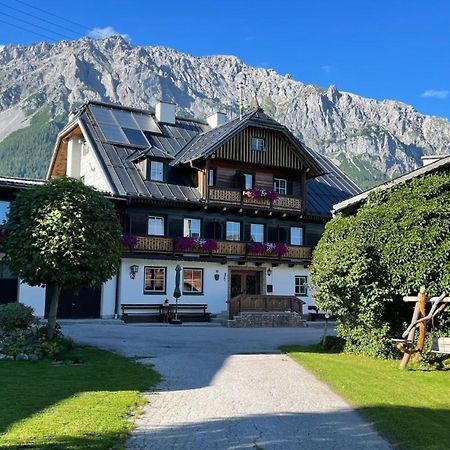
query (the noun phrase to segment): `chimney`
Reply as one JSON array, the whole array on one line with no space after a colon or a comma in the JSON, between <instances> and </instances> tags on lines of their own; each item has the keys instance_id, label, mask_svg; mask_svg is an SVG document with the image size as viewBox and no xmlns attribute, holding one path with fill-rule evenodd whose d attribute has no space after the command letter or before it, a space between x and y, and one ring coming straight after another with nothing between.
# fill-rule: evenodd
<instances>
[{"instance_id":1,"label":"chimney","mask_svg":"<svg viewBox=\"0 0 450 450\"><path fill-rule=\"evenodd\" d=\"M216 112L207 118L207 122L208 124L211 128L215 128L222 125L226 123L226 114L221 112Z\"/></svg>"},{"instance_id":2,"label":"chimney","mask_svg":"<svg viewBox=\"0 0 450 450\"><path fill-rule=\"evenodd\" d=\"M422 163L422 167L426 166L435 162L448 156L450 155L426 155L428 156L423 156L421 157Z\"/></svg>"},{"instance_id":3,"label":"chimney","mask_svg":"<svg viewBox=\"0 0 450 450\"><path fill-rule=\"evenodd\" d=\"M172 103L164 102L161 101L156 104L155 111L155 115L158 122L170 124L175 124L175 109L176 105Z\"/></svg>"}]
</instances>

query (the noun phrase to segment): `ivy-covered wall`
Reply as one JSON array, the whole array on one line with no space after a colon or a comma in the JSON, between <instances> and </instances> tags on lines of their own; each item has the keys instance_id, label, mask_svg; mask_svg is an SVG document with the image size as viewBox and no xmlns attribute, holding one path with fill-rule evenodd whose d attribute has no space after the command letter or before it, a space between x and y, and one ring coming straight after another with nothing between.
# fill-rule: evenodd
<instances>
[{"instance_id":1,"label":"ivy-covered wall","mask_svg":"<svg viewBox=\"0 0 450 450\"><path fill-rule=\"evenodd\" d=\"M399 337L412 316L412 305L403 303L402 298L405 294L416 295L421 285L426 286L429 297L450 291L450 172L413 179L408 183L393 188L386 192L374 192L353 217L336 217L327 224L325 232L314 253L312 269L313 282L317 290L315 298L320 308L333 312L339 320L338 334L346 340L346 350L376 356L389 356L392 352L391 337ZM450 333L450 310L434 324L441 334Z\"/></svg>"}]
</instances>

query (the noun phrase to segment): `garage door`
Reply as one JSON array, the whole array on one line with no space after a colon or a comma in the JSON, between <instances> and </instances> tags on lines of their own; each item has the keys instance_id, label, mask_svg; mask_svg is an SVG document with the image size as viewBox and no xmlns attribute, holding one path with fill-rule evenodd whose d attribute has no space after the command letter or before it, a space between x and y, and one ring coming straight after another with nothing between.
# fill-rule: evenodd
<instances>
[{"instance_id":1,"label":"garage door","mask_svg":"<svg viewBox=\"0 0 450 450\"><path fill-rule=\"evenodd\" d=\"M63 319L77 319L100 318L101 292L101 288L96 289L88 288L83 288L77 291L70 289L64 289L61 291L58 309L58 318ZM51 301L52 289L48 287L46 289L46 300L45 317L47 317Z\"/></svg>"}]
</instances>

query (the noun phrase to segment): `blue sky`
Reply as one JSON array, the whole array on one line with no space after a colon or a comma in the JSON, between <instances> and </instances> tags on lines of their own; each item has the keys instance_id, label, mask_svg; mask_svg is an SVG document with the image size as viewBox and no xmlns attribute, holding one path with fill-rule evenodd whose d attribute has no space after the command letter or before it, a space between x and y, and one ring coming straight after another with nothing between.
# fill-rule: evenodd
<instances>
[{"instance_id":1,"label":"blue sky","mask_svg":"<svg viewBox=\"0 0 450 450\"><path fill-rule=\"evenodd\" d=\"M128 35L133 45L162 45L195 55L226 54L236 55L248 64L274 69L281 74L290 73L294 79L325 87L335 83L339 89L382 100L386 98L399 100L412 105L421 112L450 117L450 2L442 0L377 0L325 0L195 1L79 0L70 2L58 0L0 0L0 44L15 43L26 44L45 39L26 30L31 30L59 40L62 34L75 38L97 28ZM42 9L60 17L48 15L28 5ZM48 21L38 21L37 16Z\"/></svg>"}]
</instances>

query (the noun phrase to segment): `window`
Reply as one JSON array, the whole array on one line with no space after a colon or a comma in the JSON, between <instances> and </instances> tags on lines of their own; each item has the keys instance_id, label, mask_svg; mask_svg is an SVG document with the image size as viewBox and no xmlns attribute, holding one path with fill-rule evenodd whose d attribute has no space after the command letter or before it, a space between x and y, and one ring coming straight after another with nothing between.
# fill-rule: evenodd
<instances>
[{"instance_id":1,"label":"window","mask_svg":"<svg viewBox=\"0 0 450 450\"><path fill-rule=\"evenodd\" d=\"M250 233L251 241L254 242L264 242L264 225L262 224L251 224L250 227Z\"/></svg>"},{"instance_id":2,"label":"window","mask_svg":"<svg viewBox=\"0 0 450 450\"><path fill-rule=\"evenodd\" d=\"M186 237L200 237L201 232L200 231L201 227L201 223L200 219L185 218L184 221L184 230L183 235Z\"/></svg>"},{"instance_id":3,"label":"window","mask_svg":"<svg viewBox=\"0 0 450 450\"><path fill-rule=\"evenodd\" d=\"M152 216L148 218L148 235L163 236L164 236L164 218L162 217L152 217Z\"/></svg>"},{"instance_id":4,"label":"window","mask_svg":"<svg viewBox=\"0 0 450 450\"><path fill-rule=\"evenodd\" d=\"M227 221L226 224L226 240L236 241L240 241L241 237L241 225L239 222Z\"/></svg>"},{"instance_id":5,"label":"window","mask_svg":"<svg viewBox=\"0 0 450 450\"><path fill-rule=\"evenodd\" d=\"M216 169L209 169L208 172L208 186L215 186L216 182Z\"/></svg>"},{"instance_id":6,"label":"window","mask_svg":"<svg viewBox=\"0 0 450 450\"><path fill-rule=\"evenodd\" d=\"M295 276L295 295L300 296L307 296L307 276Z\"/></svg>"},{"instance_id":7,"label":"window","mask_svg":"<svg viewBox=\"0 0 450 450\"><path fill-rule=\"evenodd\" d=\"M287 181L286 179L274 178L273 184L273 188L275 192L281 195L287 195Z\"/></svg>"},{"instance_id":8,"label":"window","mask_svg":"<svg viewBox=\"0 0 450 450\"><path fill-rule=\"evenodd\" d=\"M255 151L265 151L265 140L262 138L256 137L252 137L251 140L251 149Z\"/></svg>"},{"instance_id":9,"label":"window","mask_svg":"<svg viewBox=\"0 0 450 450\"><path fill-rule=\"evenodd\" d=\"M183 271L183 294L203 294L203 269L196 269L184 268Z\"/></svg>"},{"instance_id":10,"label":"window","mask_svg":"<svg viewBox=\"0 0 450 450\"><path fill-rule=\"evenodd\" d=\"M290 243L293 245L303 245L303 228L299 227L291 227L290 230Z\"/></svg>"},{"instance_id":11,"label":"window","mask_svg":"<svg viewBox=\"0 0 450 450\"><path fill-rule=\"evenodd\" d=\"M153 181L164 181L164 163L160 161L150 161L150 164L149 179Z\"/></svg>"},{"instance_id":12,"label":"window","mask_svg":"<svg viewBox=\"0 0 450 450\"><path fill-rule=\"evenodd\" d=\"M144 293L153 293L166 294L166 267L144 267Z\"/></svg>"},{"instance_id":13,"label":"window","mask_svg":"<svg viewBox=\"0 0 450 450\"><path fill-rule=\"evenodd\" d=\"M243 173L243 188L246 190L253 189L254 185L254 181L253 183L254 178L253 174L245 173Z\"/></svg>"}]
</instances>

